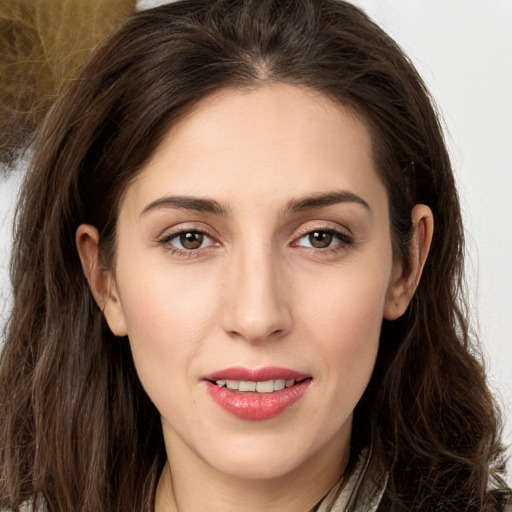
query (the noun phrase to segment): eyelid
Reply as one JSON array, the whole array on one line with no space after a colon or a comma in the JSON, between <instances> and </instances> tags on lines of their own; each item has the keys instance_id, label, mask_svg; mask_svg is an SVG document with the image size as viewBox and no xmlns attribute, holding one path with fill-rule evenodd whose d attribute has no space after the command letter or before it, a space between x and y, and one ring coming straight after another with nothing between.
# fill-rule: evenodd
<instances>
[{"instance_id":1,"label":"eyelid","mask_svg":"<svg viewBox=\"0 0 512 512\"><path fill-rule=\"evenodd\" d=\"M165 229L162 229L158 235L156 236L156 240L161 240L165 238L174 237L182 233L187 232L196 232L204 234L217 241L221 238L216 234L217 233L202 222L180 222L174 225L165 227Z\"/></svg>"},{"instance_id":2,"label":"eyelid","mask_svg":"<svg viewBox=\"0 0 512 512\"><path fill-rule=\"evenodd\" d=\"M195 230L189 229L184 229L186 230L181 230L171 233L165 235L158 240L161 242L170 241L175 239L179 237L183 234L190 233L197 233L203 235L205 235L205 237L214 241L213 237L212 237L206 232L194 229Z\"/></svg>"},{"instance_id":3,"label":"eyelid","mask_svg":"<svg viewBox=\"0 0 512 512\"><path fill-rule=\"evenodd\" d=\"M295 232L293 236L295 238L308 234L314 231L327 231L341 234L350 237L354 236L353 232L346 226L343 226L338 223L324 220L320 220L316 221L312 221L304 222Z\"/></svg>"}]
</instances>

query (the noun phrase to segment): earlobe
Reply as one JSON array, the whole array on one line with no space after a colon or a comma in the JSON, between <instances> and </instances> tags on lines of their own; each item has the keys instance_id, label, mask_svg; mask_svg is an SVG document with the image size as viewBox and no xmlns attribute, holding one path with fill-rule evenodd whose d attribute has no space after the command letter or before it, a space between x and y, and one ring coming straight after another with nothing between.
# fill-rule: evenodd
<instances>
[{"instance_id":1,"label":"earlobe","mask_svg":"<svg viewBox=\"0 0 512 512\"><path fill-rule=\"evenodd\" d=\"M102 311L112 332L117 336L124 336L127 334L125 318L115 282L110 272L101 266L99 255L99 234L97 229L93 225L82 224L77 228L75 240L83 271L95 300L99 307Z\"/></svg>"},{"instance_id":2,"label":"earlobe","mask_svg":"<svg viewBox=\"0 0 512 512\"><path fill-rule=\"evenodd\" d=\"M384 317L389 320L395 320L404 314L418 286L421 276L429 251L433 235L434 223L433 215L431 210L428 206L421 204L416 204L411 213L413 228L410 249L410 255L409 264L404 266L402 263L397 263L394 268L385 304Z\"/></svg>"}]
</instances>

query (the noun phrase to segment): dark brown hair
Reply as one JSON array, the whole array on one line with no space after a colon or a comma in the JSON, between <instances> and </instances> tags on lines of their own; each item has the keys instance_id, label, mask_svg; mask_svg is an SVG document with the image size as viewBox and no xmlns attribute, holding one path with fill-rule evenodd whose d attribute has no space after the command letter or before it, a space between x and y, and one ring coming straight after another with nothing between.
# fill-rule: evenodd
<instances>
[{"instance_id":1,"label":"dark brown hair","mask_svg":"<svg viewBox=\"0 0 512 512\"><path fill-rule=\"evenodd\" d=\"M126 340L114 338L93 299L81 269L74 242L75 231L82 222L97 226L105 266L114 262L117 211L124 191L176 119L202 98L225 87L254 87L270 83L285 83L314 89L355 111L371 130L377 170L389 194L392 237L395 257L408 262L412 207L419 202L431 207L436 222L433 243L420 285L404 317L383 324L378 361L370 384L356 411L351 445L356 448L373 441L374 457L388 480L384 503L393 505L393 511L498 511L510 492L499 480L500 449L496 409L470 336L462 294L463 234L457 193L438 118L422 80L398 46L356 7L338 0L186 0L133 15L109 41L101 47L53 108L38 136L37 149L19 206L12 266L14 305L0 366L0 507L16 509L24 499L43 500L49 511L152 511L154 491L166 457L158 413L140 386ZM488 482L498 490L488 492Z\"/></svg>"}]
</instances>

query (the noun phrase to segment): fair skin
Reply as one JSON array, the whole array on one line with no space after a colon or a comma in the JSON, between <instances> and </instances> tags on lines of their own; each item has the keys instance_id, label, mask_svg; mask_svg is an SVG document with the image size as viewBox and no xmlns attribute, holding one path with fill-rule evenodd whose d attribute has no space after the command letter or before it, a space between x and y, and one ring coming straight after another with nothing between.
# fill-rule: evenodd
<instances>
[{"instance_id":1,"label":"fair skin","mask_svg":"<svg viewBox=\"0 0 512 512\"><path fill-rule=\"evenodd\" d=\"M431 211L421 204L412 211L414 230L409 273L392 256L387 193L375 170L368 131L356 116L312 91L281 84L246 90L224 90L201 101L171 131L125 193L118 220L116 260L112 271L102 271L98 263L98 233L93 226L81 225L77 232L77 245L91 289L114 334L128 336L139 378L161 415L168 460L157 491L156 511L309 511L341 476L347 462L353 410L369 381L376 360L382 318L395 319L404 313L417 285L429 247L433 226ZM269 416L259 410L254 391L224 391L231 397L245 395L251 408L249 418L222 406L209 391L219 391L218 375L211 381L204 377L238 367L246 372L272 367L302 375L280 394L297 388L298 400Z\"/></svg>"}]
</instances>

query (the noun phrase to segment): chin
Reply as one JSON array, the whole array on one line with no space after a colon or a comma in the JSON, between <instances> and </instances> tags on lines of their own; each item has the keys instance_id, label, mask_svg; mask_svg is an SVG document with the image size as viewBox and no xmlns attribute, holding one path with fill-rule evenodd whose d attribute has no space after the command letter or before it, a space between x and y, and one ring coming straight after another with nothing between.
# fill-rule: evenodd
<instances>
[{"instance_id":1,"label":"chin","mask_svg":"<svg viewBox=\"0 0 512 512\"><path fill-rule=\"evenodd\" d=\"M251 458L248 454L233 461L233 455L229 458L224 458L220 464L216 464L218 470L223 473L232 477L247 480L270 480L283 478L293 473L300 468L305 461L300 457L294 458L287 457L283 458L281 453L277 456L266 453L263 458L261 453Z\"/></svg>"},{"instance_id":2,"label":"chin","mask_svg":"<svg viewBox=\"0 0 512 512\"><path fill-rule=\"evenodd\" d=\"M228 446L220 447L215 454L210 452L207 457L211 466L220 472L235 478L258 480L278 479L293 473L306 465L318 448L307 442L303 437L294 441L290 437L288 432L285 439L279 435L275 437L270 434L263 433L258 435L243 439L230 438Z\"/></svg>"}]
</instances>

